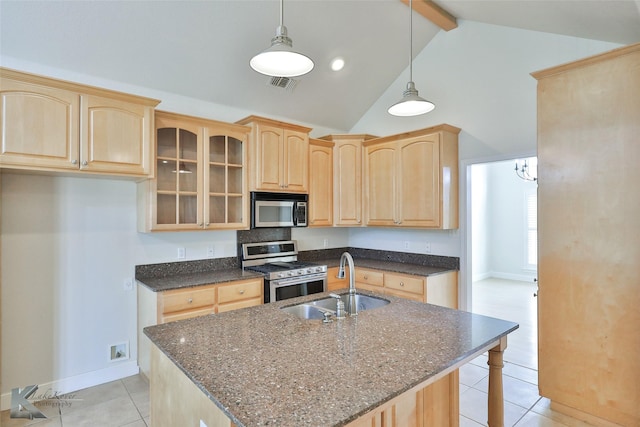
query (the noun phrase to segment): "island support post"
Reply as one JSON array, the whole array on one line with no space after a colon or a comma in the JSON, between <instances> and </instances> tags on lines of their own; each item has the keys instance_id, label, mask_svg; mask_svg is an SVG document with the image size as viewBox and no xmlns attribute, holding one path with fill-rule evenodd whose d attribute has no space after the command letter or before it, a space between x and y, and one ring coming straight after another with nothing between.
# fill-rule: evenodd
<instances>
[{"instance_id":1,"label":"island support post","mask_svg":"<svg viewBox=\"0 0 640 427\"><path fill-rule=\"evenodd\" d=\"M488 353L489 376L488 395L488 427L504 427L504 411L503 388L502 370L504 365L503 360L503 353L507 346L507 337L503 336L499 341L498 345L490 349Z\"/></svg>"}]
</instances>

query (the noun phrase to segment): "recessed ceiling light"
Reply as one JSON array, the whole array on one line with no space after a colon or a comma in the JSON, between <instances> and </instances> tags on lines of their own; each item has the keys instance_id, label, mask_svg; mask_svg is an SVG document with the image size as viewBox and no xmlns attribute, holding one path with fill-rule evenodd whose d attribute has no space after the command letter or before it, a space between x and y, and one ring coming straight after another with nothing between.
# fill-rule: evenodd
<instances>
[{"instance_id":1,"label":"recessed ceiling light","mask_svg":"<svg viewBox=\"0 0 640 427\"><path fill-rule=\"evenodd\" d=\"M333 71L338 71L344 68L345 62L341 57L336 57L331 63L331 67Z\"/></svg>"}]
</instances>

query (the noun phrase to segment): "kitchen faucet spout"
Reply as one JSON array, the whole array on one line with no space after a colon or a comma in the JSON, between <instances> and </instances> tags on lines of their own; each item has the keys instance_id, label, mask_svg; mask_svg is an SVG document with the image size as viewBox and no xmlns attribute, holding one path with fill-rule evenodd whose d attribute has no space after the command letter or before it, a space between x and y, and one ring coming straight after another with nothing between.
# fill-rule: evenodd
<instances>
[{"instance_id":1,"label":"kitchen faucet spout","mask_svg":"<svg viewBox=\"0 0 640 427\"><path fill-rule=\"evenodd\" d=\"M345 278L345 265L347 262L349 269L349 292L348 305L347 309L350 316L357 316L357 308L355 300L356 296L355 281L355 273L354 262L352 256L348 252L344 252L341 256L340 260L340 264L338 274L338 278Z\"/></svg>"}]
</instances>

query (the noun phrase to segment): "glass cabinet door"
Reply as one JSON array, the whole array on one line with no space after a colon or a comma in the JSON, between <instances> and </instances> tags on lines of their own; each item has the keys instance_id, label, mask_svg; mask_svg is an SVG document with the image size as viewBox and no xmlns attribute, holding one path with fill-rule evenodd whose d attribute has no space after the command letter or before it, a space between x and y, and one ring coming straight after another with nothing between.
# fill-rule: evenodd
<instances>
[{"instance_id":1,"label":"glass cabinet door","mask_svg":"<svg viewBox=\"0 0 640 427\"><path fill-rule=\"evenodd\" d=\"M223 226L242 226L247 219L245 215L244 179L245 141L229 135L219 134L213 134L209 137L208 146L208 159L206 167L208 171L208 200L205 207L205 215L208 225L212 228L219 228Z\"/></svg>"},{"instance_id":2,"label":"glass cabinet door","mask_svg":"<svg viewBox=\"0 0 640 427\"><path fill-rule=\"evenodd\" d=\"M169 127L157 128L157 225L198 225L198 134L185 129Z\"/></svg>"}]
</instances>

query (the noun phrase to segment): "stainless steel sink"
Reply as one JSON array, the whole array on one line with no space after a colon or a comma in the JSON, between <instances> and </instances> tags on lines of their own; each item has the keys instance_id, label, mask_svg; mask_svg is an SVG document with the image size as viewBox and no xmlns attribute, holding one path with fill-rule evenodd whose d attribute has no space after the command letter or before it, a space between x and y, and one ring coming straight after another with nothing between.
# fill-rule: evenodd
<instances>
[{"instance_id":1,"label":"stainless steel sink","mask_svg":"<svg viewBox=\"0 0 640 427\"><path fill-rule=\"evenodd\" d=\"M286 307L282 307L281 310L293 314L302 319L322 319L325 317L320 310L310 304L305 303Z\"/></svg>"},{"instance_id":2,"label":"stainless steel sink","mask_svg":"<svg viewBox=\"0 0 640 427\"><path fill-rule=\"evenodd\" d=\"M295 315L302 319L324 319L323 311L330 311L335 313L337 304L334 298L329 297L318 300L291 306L280 308L282 310ZM385 299L361 294L356 294L356 304L358 312L378 308L386 305L391 302ZM348 294L344 294L340 296L346 307L348 303Z\"/></svg>"}]
</instances>

